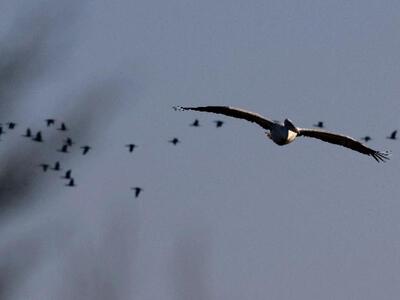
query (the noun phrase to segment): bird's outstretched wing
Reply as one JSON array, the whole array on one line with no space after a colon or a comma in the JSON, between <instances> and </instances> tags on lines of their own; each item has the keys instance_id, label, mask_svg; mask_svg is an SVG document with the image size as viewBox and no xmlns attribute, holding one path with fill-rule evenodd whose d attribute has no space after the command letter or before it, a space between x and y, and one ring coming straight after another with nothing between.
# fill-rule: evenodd
<instances>
[{"instance_id":1,"label":"bird's outstretched wing","mask_svg":"<svg viewBox=\"0 0 400 300\"><path fill-rule=\"evenodd\" d=\"M329 132L324 130L314 129L309 129L299 128L299 132L298 136L303 136L315 138L319 139L326 142L343 146L367 155L371 156L378 162L388 160L390 153L388 152L382 152L374 150L366 146L360 142L348 136L343 135Z\"/></svg>"},{"instance_id":2,"label":"bird's outstretched wing","mask_svg":"<svg viewBox=\"0 0 400 300\"><path fill-rule=\"evenodd\" d=\"M271 121L256 113L237 108L225 106L216 106L194 107L187 107L175 106L174 109L177 110L189 110L214 113L220 114L236 118L244 119L248 121L253 122L257 124L265 129L270 130L274 123Z\"/></svg>"}]
</instances>

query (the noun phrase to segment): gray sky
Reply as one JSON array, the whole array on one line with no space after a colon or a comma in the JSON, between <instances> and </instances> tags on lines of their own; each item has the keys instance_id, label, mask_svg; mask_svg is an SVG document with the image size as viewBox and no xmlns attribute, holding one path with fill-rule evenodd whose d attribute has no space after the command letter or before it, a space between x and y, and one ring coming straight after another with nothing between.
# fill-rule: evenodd
<instances>
[{"instance_id":1,"label":"gray sky","mask_svg":"<svg viewBox=\"0 0 400 300\"><path fill-rule=\"evenodd\" d=\"M399 142L384 138L394 129L399 129L400 93L400 3L396 1L209 1L146 0L92 1L70 5L68 1L25 1L6 1L0 12L1 53L37 36L29 33L44 28L50 32L37 51L25 56L28 76L8 82L0 103L0 123L15 119L20 125L16 134L10 132L0 143L0 173L8 164L7 156L11 152L30 164L28 181L34 183L28 192L15 197L21 205L0 217L0 281L7 277L4 270L11 270L10 283L0 285L6 299L112 299L398 299L400 292L400 241ZM230 105L256 111L272 119L290 118L297 126L308 127L320 120L324 120L328 129L356 137L371 135L370 147L393 151L391 161L378 165L373 159L344 148L309 139L300 138L286 147L279 147L268 140L260 128L244 121L201 113L172 111L172 105ZM26 152L22 146L30 143L19 137L25 127L43 128L43 119L51 116L64 121L71 126L70 135L94 147L86 158L75 152L66 157L55 151L62 139L59 132L43 129L48 141ZM35 167L39 162L58 160L72 168L78 185L75 189L67 189L57 175L44 175ZM140 198L134 199L130 186L142 186L144 191ZM130 156L123 146L130 142L140 145ZM166 142L175 135L183 142L175 147ZM214 119L227 121L221 129L215 129ZM197 117L202 127L194 128L187 126Z\"/></svg>"}]
</instances>

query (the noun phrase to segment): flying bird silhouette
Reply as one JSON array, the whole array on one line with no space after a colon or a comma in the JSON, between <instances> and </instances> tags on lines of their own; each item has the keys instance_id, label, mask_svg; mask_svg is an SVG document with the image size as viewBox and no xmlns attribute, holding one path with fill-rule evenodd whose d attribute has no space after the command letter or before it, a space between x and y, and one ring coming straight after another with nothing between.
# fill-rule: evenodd
<instances>
[{"instance_id":1,"label":"flying bird silhouette","mask_svg":"<svg viewBox=\"0 0 400 300\"><path fill-rule=\"evenodd\" d=\"M133 150L138 146L134 144L128 144L124 146L129 148L128 149L130 153L134 151Z\"/></svg>"},{"instance_id":2,"label":"flying bird silhouette","mask_svg":"<svg viewBox=\"0 0 400 300\"><path fill-rule=\"evenodd\" d=\"M73 178L72 177L66 185L65 183L65 186L72 187L76 186L75 182Z\"/></svg>"},{"instance_id":3,"label":"flying bird silhouette","mask_svg":"<svg viewBox=\"0 0 400 300\"><path fill-rule=\"evenodd\" d=\"M221 120L215 120L214 123L216 124L216 128L219 128L223 126L224 122Z\"/></svg>"},{"instance_id":4,"label":"flying bird silhouette","mask_svg":"<svg viewBox=\"0 0 400 300\"><path fill-rule=\"evenodd\" d=\"M200 120L196 119L193 121L194 122L190 124L190 126L195 127L199 127L200 126L199 121Z\"/></svg>"},{"instance_id":5,"label":"flying bird silhouette","mask_svg":"<svg viewBox=\"0 0 400 300\"><path fill-rule=\"evenodd\" d=\"M135 191L135 197L136 199L143 190L142 188L138 187L133 187L130 189Z\"/></svg>"},{"instance_id":6,"label":"flying bird silhouette","mask_svg":"<svg viewBox=\"0 0 400 300\"><path fill-rule=\"evenodd\" d=\"M57 161L57 163L56 161L52 169L52 170L56 171L60 171L61 169L60 164L61 163Z\"/></svg>"},{"instance_id":7,"label":"flying bird silhouette","mask_svg":"<svg viewBox=\"0 0 400 300\"><path fill-rule=\"evenodd\" d=\"M32 137L32 133L30 128L27 128L25 134L24 133L23 137Z\"/></svg>"},{"instance_id":8,"label":"flying bird silhouette","mask_svg":"<svg viewBox=\"0 0 400 300\"><path fill-rule=\"evenodd\" d=\"M7 128L11 130L15 128L17 124L14 122L9 122L5 124L9 127Z\"/></svg>"},{"instance_id":9,"label":"flying bird silhouette","mask_svg":"<svg viewBox=\"0 0 400 300\"><path fill-rule=\"evenodd\" d=\"M47 119L45 120L47 127L49 127L55 124L55 120L53 119Z\"/></svg>"},{"instance_id":10,"label":"flying bird silhouette","mask_svg":"<svg viewBox=\"0 0 400 300\"><path fill-rule=\"evenodd\" d=\"M42 169L44 173L45 172L48 170L49 166L48 164L43 163L39 165Z\"/></svg>"},{"instance_id":11,"label":"flying bird silhouette","mask_svg":"<svg viewBox=\"0 0 400 300\"><path fill-rule=\"evenodd\" d=\"M320 129L309 129L296 127L289 119L285 119L283 123L270 120L256 113L237 108L222 106L190 107L184 107L176 106L174 110L189 110L214 113L247 120L248 121L253 122L267 130L266 134L272 141L278 145L285 145L294 141L296 137L301 136L315 138L330 143L342 146L372 157L378 162L389 159L389 152L382 152L371 149L360 142L350 137Z\"/></svg>"},{"instance_id":12,"label":"flying bird silhouette","mask_svg":"<svg viewBox=\"0 0 400 300\"><path fill-rule=\"evenodd\" d=\"M321 121L318 122L312 126L319 128L324 128L324 123Z\"/></svg>"},{"instance_id":13,"label":"flying bird silhouette","mask_svg":"<svg viewBox=\"0 0 400 300\"><path fill-rule=\"evenodd\" d=\"M43 142L43 140L42 136L41 131L38 131L36 135L34 135L36 136L31 139L34 141L39 142Z\"/></svg>"},{"instance_id":14,"label":"flying bird silhouette","mask_svg":"<svg viewBox=\"0 0 400 300\"><path fill-rule=\"evenodd\" d=\"M63 153L69 153L68 150L68 146L69 145L65 144L61 147L62 148L57 150L57 151Z\"/></svg>"},{"instance_id":15,"label":"flying bird silhouette","mask_svg":"<svg viewBox=\"0 0 400 300\"><path fill-rule=\"evenodd\" d=\"M68 130L65 124L65 123L62 122L59 128L58 129L58 130L63 131L67 131Z\"/></svg>"},{"instance_id":16,"label":"flying bird silhouette","mask_svg":"<svg viewBox=\"0 0 400 300\"><path fill-rule=\"evenodd\" d=\"M69 137L65 140L65 144L69 146L72 146L74 143L70 137Z\"/></svg>"},{"instance_id":17,"label":"flying bird silhouette","mask_svg":"<svg viewBox=\"0 0 400 300\"><path fill-rule=\"evenodd\" d=\"M67 170L63 176L60 178L67 179L71 179L71 174L72 170L70 169L68 170Z\"/></svg>"},{"instance_id":18,"label":"flying bird silhouette","mask_svg":"<svg viewBox=\"0 0 400 300\"><path fill-rule=\"evenodd\" d=\"M168 141L174 145L176 145L181 142L180 141L179 139L175 137L176 138L174 138Z\"/></svg>"},{"instance_id":19,"label":"flying bird silhouette","mask_svg":"<svg viewBox=\"0 0 400 300\"><path fill-rule=\"evenodd\" d=\"M391 135L387 137L388 139L395 140L397 139L397 130L395 130L390 134Z\"/></svg>"},{"instance_id":20,"label":"flying bird silhouette","mask_svg":"<svg viewBox=\"0 0 400 300\"><path fill-rule=\"evenodd\" d=\"M362 137L361 140L365 142L368 142L373 139L371 137L367 135L367 136Z\"/></svg>"},{"instance_id":21,"label":"flying bird silhouette","mask_svg":"<svg viewBox=\"0 0 400 300\"><path fill-rule=\"evenodd\" d=\"M92 147L85 145L87 146L82 146L81 149L83 150L82 154L85 155L86 155L91 148Z\"/></svg>"}]
</instances>

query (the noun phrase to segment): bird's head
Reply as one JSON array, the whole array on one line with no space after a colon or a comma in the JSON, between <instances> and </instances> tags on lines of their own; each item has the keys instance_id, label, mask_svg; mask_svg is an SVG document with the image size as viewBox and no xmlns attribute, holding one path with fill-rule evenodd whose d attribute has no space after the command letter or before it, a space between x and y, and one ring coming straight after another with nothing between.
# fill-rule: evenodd
<instances>
[{"instance_id":1,"label":"bird's head","mask_svg":"<svg viewBox=\"0 0 400 300\"><path fill-rule=\"evenodd\" d=\"M284 121L284 126L288 129L292 131L297 133L298 135L299 131L295 125L290 121L292 120L286 119Z\"/></svg>"}]
</instances>

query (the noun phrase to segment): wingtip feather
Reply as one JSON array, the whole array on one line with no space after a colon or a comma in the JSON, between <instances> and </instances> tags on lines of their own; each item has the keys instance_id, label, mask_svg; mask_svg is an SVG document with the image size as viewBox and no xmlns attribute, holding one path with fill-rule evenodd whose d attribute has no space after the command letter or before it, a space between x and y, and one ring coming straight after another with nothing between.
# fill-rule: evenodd
<instances>
[{"instance_id":1,"label":"wingtip feather","mask_svg":"<svg viewBox=\"0 0 400 300\"><path fill-rule=\"evenodd\" d=\"M374 159L378 162L385 162L390 159L391 153L390 151L383 151L385 152L376 151L375 153L371 154Z\"/></svg>"}]
</instances>

